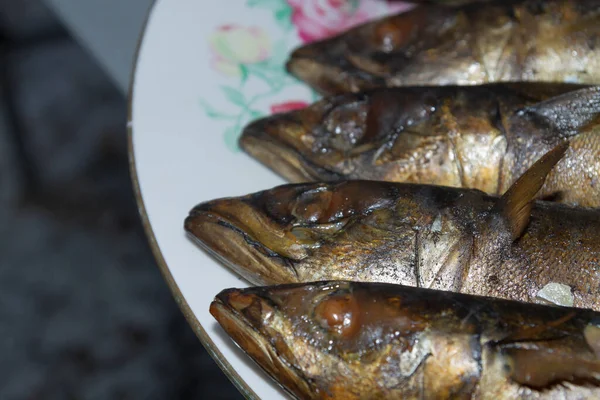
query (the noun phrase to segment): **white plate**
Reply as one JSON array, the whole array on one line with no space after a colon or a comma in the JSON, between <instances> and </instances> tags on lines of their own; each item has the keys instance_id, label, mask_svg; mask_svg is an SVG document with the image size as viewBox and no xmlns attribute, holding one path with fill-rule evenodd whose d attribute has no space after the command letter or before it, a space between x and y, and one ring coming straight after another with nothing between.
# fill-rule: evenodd
<instances>
[{"instance_id":1,"label":"white plate","mask_svg":"<svg viewBox=\"0 0 600 400\"><path fill-rule=\"evenodd\" d=\"M232 287L246 287L247 283L213 260L186 237L182 224L190 209L199 202L221 197L241 195L283 184L283 180L238 149L237 141L241 128L252 119L274 112L305 105L317 98L312 91L286 73L283 66L291 50L301 43L331 35L358 23L409 8L398 1L391 5L382 0L230 0L217 2L184 0L157 0L150 12L139 47L132 80L129 117L131 170L141 215L155 256L163 274L188 320L207 349L247 398L276 399L284 393L238 349L219 327L208 311L210 302L220 290Z\"/></svg>"}]
</instances>

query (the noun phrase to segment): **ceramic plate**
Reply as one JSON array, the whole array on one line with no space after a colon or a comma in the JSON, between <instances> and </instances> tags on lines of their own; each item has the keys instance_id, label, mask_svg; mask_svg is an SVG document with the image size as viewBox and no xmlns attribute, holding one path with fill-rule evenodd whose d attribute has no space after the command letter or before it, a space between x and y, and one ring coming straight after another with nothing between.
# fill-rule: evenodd
<instances>
[{"instance_id":1,"label":"ceramic plate","mask_svg":"<svg viewBox=\"0 0 600 400\"><path fill-rule=\"evenodd\" d=\"M388 3L384 0L235 0L215 2L197 1L158 0L150 11L138 51L131 87L129 116L131 169L143 221L160 268L184 313L207 349L246 397L269 399L282 398L283 392L244 355L223 332L208 311L210 302L220 290L232 287L247 287L247 283L208 256L187 237L183 229L183 222L190 209L199 202L221 197L241 195L273 187L286 182L239 150L237 140L242 128L252 119L304 106L318 98L307 86L291 77L283 68L290 51L297 45L326 37L368 20L407 9L407 5L400 2Z\"/></svg>"}]
</instances>

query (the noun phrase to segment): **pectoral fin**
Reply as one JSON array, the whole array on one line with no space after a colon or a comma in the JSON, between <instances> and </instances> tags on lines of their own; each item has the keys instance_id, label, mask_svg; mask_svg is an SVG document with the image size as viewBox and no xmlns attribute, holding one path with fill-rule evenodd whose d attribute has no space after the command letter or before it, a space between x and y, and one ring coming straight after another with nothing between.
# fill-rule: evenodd
<instances>
[{"instance_id":1,"label":"pectoral fin","mask_svg":"<svg viewBox=\"0 0 600 400\"><path fill-rule=\"evenodd\" d=\"M584 336L588 344L593 350L598 358L600 359L600 326L593 324L589 324L584 330Z\"/></svg>"},{"instance_id":2,"label":"pectoral fin","mask_svg":"<svg viewBox=\"0 0 600 400\"><path fill-rule=\"evenodd\" d=\"M600 123L600 88L596 86L577 90L559 95L528 107L520 111L519 114L540 120L549 127L548 133L564 139L572 136L583 130L591 124Z\"/></svg>"},{"instance_id":3,"label":"pectoral fin","mask_svg":"<svg viewBox=\"0 0 600 400\"><path fill-rule=\"evenodd\" d=\"M567 382L586 382L596 385L600 384L600 359L590 343L595 343L597 326L589 325L584 331L583 338L572 333L566 335L561 328L563 324L569 321L575 316L575 312L569 312L557 320L544 325L536 326L527 326L513 333L506 338L496 343L498 348L505 357L506 367L511 379L520 384L540 390L556 384Z\"/></svg>"},{"instance_id":4,"label":"pectoral fin","mask_svg":"<svg viewBox=\"0 0 600 400\"><path fill-rule=\"evenodd\" d=\"M519 238L529 223L531 210L533 206L533 201L536 195L542 187L548 174L553 168L562 158L569 146L569 142L562 142L543 156L530 167L505 193L498 202L492 211L492 215L502 215L508 224L513 241Z\"/></svg>"},{"instance_id":5,"label":"pectoral fin","mask_svg":"<svg viewBox=\"0 0 600 400\"><path fill-rule=\"evenodd\" d=\"M517 383L540 390L559 383L568 382L587 382L596 385L600 384L600 361L591 355L587 356L575 354L569 350L567 346L560 346L560 341L555 343L549 342L539 342L534 346L526 346L506 349L507 363L510 378Z\"/></svg>"}]
</instances>

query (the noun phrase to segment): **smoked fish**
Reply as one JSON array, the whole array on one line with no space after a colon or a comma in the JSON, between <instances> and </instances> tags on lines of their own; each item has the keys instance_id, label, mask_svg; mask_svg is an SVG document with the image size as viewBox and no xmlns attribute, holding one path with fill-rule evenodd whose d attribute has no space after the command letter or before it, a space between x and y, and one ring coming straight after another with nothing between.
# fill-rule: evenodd
<instances>
[{"instance_id":1,"label":"smoked fish","mask_svg":"<svg viewBox=\"0 0 600 400\"><path fill-rule=\"evenodd\" d=\"M570 141L570 147L564 157L550 173L537 197L587 207L600 207L600 87L584 87L568 84L519 83L515 84L490 84L474 86L408 87L376 89L359 93L348 93L325 98L304 109L274 115L253 122L244 129L239 144L246 152L291 182L361 179L428 184L479 189L490 194L501 195L540 157L566 138Z\"/></svg>"},{"instance_id":2,"label":"smoked fish","mask_svg":"<svg viewBox=\"0 0 600 400\"><path fill-rule=\"evenodd\" d=\"M360 91L377 87L428 85L472 85L488 83L529 81L544 82L568 82L584 84L600 84L600 2L596 0L531 0L509 1L473 2L459 7L447 7L434 4L423 4L403 13L366 23L333 37L304 45L293 51L287 63L289 72L323 94Z\"/></svg>"},{"instance_id":3,"label":"smoked fish","mask_svg":"<svg viewBox=\"0 0 600 400\"><path fill-rule=\"evenodd\" d=\"M343 280L392 283L532 302L549 303L600 310L600 213L594 210L572 207L545 201L532 201L547 175L569 146L563 143L541 158L501 197L491 196L477 190L375 181L344 181L325 183L290 184L244 196L220 199L202 203L193 208L183 225L193 240L251 283L257 285L268 285L326 280Z\"/></svg>"},{"instance_id":4,"label":"smoked fish","mask_svg":"<svg viewBox=\"0 0 600 400\"><path fill-rule=\"evenodd\" d=\"M600 399L600 313L582 309L541 305L389 284L340 281L319 282L243 289L227 289L218 294L210 307L210 312L235 342L266 372L297 399L562 399Z\"/></svg>"}]
</instances>

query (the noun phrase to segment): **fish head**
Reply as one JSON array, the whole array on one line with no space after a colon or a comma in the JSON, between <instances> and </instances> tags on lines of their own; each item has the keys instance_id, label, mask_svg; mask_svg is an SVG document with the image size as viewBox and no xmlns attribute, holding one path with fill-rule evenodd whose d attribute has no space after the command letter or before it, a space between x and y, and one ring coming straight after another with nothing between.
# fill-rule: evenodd
<instances>
[{"instance_id":1,"label":"fish head","mask_svg":"<svg viewBox=\"0 0 600 400\"><path fill-rule=\"evenodd\" d=\"M385 79L362 71L351 63L344 55L346 51L347 44L339 37L329 39L309 44L294 50L286 64L287 71L310 86L318 93L327 95L353 92L385 86Z\"/></svg>"},{"instance_id":2,"label":"fish head","mask_svg":"<svg viewBox=\"0 0 600 400\"><path fill-rule=\"evenodd\" d=\"M336 94L348 92L357 92L372 88L386 86L386 79L390 74L390 69L386 62L387 57L405 46L417 35L420 28L428 18L428 14L435 13L437 9L426 6L421 6L406 12L386 17L354 27L341 34L303 45L292 52L286 66L289 72L321 93L326 94Z\"/></svg>"},{"instance_id":3,"label":"fish head","mask_svg":"<svg viewBox=\"0 0 600 400\"><path fill-rule=\"evenodd\" d=\"M351 393L386 390L399 385L403 379L413 374L429 355L428 342L422 335L430 324L426 310L418 306L414 307L383 289L380 293L355 282L331 281L244 289L229 289L219 293L210 307L211 313L235 342L269 374L299 398L352 398Z\"/></svg>"},{"instance_id":4,"label":"fish head","mask_svg":"<svg viewBox=\"0 0 600 400\"><path fill-rule=\"evenodd\" d=\"M599 332L597 314L588 310L543 306L450 292L394 285L341 281L322 281L311 283L223 290L211 304L210 312L234 341L273 378L298 398L450 398L457 394L471 394L485 383L484 393L511 393L511 399L518 393L537 394L563 390L561 383L582 387L597 387L600 364L598 357Z\"/></svg>"},{"instance_id":5,"label":"fish head","mask_svg":"<svg viewBox=\"0 0 600 400\"><path fill-rule=\"evenodd\" d=\"M343 177L335 171L336 165L343 163L343 154L335 152L327 151L321 143L326 140L330 129L337 129L333 126L326 126L327 122L336 124L339 117L347 118L344 128L348 131L340 139L338 145L342 145L341 141L347 138L352 134L359 134L364 124L364 117L360 111L361 103L352 99L345 100L343 95L337 101L321 100L303 109L280 113L256 120L245 127L239 141L240 147L246 152L265 165L269 167L289 181L294 182L302 182L318 180L335 180Z\"/></svg>"},{"instance_id":6,"label":"fish head","mask_svg":"<svg viewBox=\"0 0 600 400\"><path fill-rule=\"evenodd\" d=\"M253 284L270 284L300 282L305 277L295 268L307 258L313 258L324 241L343 230L350 217L385 205L391 200L385 186L367 182L363 186L356 182L345 184L312 183L284 185L245 196L219 199L198 204L190 212L184 223L185 229L195 241Z\"/></svg>"},{"instance_id":7,"label":"fish head","mask_svg":"<svg viewBox=\"0 0 600 400\"><path fill-rule=\"evenodd\" d=\"M328 183L289 184L241 197L219 199L200 204L191 211L185 222L185 228L198 243L251 283L261 285L337 279L396 283L414 286L425 285L440 279L439 269L444 269L443 276L452 275L461 261L454 256L456 252L465 253L459 245L464 237L461 222L473 217L467 215L480 198L479 192L418 185L398 184L376 181L343 181Z\"/></svg>"},{"instance_id":8,"label":"fish head","mask_svg":"<svg viewBox=\"0 0 600 400\"><path fill-rule=\"evenodd\" d=\"M288 180L294 182L321 180L337 180L357 176L368 179L389 180L381 176L364 176L369 171L384 171L405 160L409 166L416 164L410 157L425 159L432 155L418 153L445 148L446 135L436 135L431 132L437 132L435 116L443 89L413 87L369 91L356 94L351 93L327 97L303 109L274 115L254 121L245 128L240 139L240 147L249 154ZM446 156L441 164L446 165L451 159ZM431 164L440 165L432 160Z\"/></svg>"},{"instance_id":9,"label":"fish head","mask_svg":"<svg viewBox=\"0 0 600 400\"><path fill-rule=\"evenodd\" d=\"M286 204L277 201L292 198L303 189L287 185L273 190L259 192L251 195L218 199L198 204L190 212L184 223L184 228L196 243L227 266L250 282L257 285L275 282L297 282L297 276L292 266L293 261L306 257L307 248L311 243L299 239L290 232L290 213Z\"/></svg>"}]
</instances>

